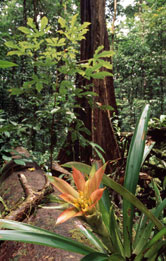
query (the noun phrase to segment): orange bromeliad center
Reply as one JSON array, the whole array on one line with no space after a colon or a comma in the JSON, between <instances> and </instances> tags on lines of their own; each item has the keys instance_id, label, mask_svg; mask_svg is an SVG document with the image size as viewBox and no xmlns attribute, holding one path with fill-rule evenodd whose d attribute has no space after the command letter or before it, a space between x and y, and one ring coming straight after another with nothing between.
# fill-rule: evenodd
<instances>
[{"instance_id":1,"label":"orange bromeliad center","mask_svg":"<svg viewBox=\"0 0 166 261\"><path fill-rule=\"evenodd\" d=\"M77 192L79 193L79 197L78 198L74 200L74 206L79 210L84 211L82 212L86 212L90 209L89 208L92 204L91 200L89 199L87 199L87 198L82 191Z\"/></svg>"},{"instance_id":2,"label":"orange bromeliad center","mask_svg":"<svg viewBox=\"0 0 166 261\"><path fill-rule=\"evenodd\" d=\"M101 198L103 194L103 192L105 188L101 188L99 187L102 180L104 174L105 166L103 166L95 172L90 172L89 177L86 181L85 178L83 174L78 170L74 168L73 169L73 179L76 186L76 189L74 188L69 184L65 181L60 178L56 177L54 177L54 181L52 183L62 194L59 195L59 197L68 203L69 203L73 206L64 210L58 218L56 224L60 224L64 222L73 217L80 216L86 216L96 212L97 208L98 208L97 204L98 202Z\"/></svg>"}]
</instances>

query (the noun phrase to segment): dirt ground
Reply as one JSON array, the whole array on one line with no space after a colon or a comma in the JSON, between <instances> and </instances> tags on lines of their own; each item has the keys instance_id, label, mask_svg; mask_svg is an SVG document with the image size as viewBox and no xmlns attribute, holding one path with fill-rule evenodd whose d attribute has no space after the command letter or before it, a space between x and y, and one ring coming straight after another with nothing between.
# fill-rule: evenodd
<instances>
[{"instance_id":1,"label":"dirt ground","mask_svg":"<svg viewBox=\"0 0 166 261\"><path fill-rule=\"evenodd\" d=\"M0 261L37 261L42 261L46 260L51 261L79 261L83 255L73 253L59 249L44 246L8 241L1 243L0 250ZM21 170L13 171L12 170L12 174L9 175L2 184L0 188L0 194L6 202L8 206L12 207L18 203L23 200L24 193L22 188L18 179L18 174L23 173L27 178L29 184L37 191L41 189L45 181L42 170L29 171L28 169ZM55 222L61 211L53 209L36 208L32 216L27 216L26 220L22 221L42 228L47 229L58 234L69 237L72 237L72 232L74 228L74 219L58 226L55 226ZM3 210L1 205L1 211ZM57 192L54 193L57 194Z\"/></svg>"},{"instance_id":2,"label":"dirt ground","mask_svg":"<svg viewBox=\"0 0 166 261\"><path fill-rule=\"evenodd\" d=\"M10 260L19 261L31 261L29 260L36 261L42 261L46 260L51 261L78 261L80 260L82 256L78 254L62 250L44 246L29 244L14 242L7 242L7 241L3 243L2 244L0 248L0 261L12 261ZM72 237L72 231L74 227L73 222L73 220L60 225L55 228L55 221L60 212L61 211L55 210L38 209L34 215L28 219L28 223L38 226L42 228L47 229L58 234L69 237Z\"/></svg>"}]
</instances>

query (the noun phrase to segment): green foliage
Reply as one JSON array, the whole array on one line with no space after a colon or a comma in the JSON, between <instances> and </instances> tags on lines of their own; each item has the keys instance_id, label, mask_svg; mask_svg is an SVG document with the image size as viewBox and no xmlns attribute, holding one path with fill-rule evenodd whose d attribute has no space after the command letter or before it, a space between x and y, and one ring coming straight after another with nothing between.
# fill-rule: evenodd
<instances>
[{"instance_id":1,"label":"green foliage","mask_svg":"<svg viewBox=\"0 0 166 261\"><path fill-rule=\"evenodd\" d=\"M82 260L126 260L131 259L136 261L140 261L145 259L152 260L160 257L163 261L166 242L165 237L166 233L166 229L160 219L162 216L161 214L166 207L166 200L157 201L157 206L151 211L146 208L134 195L135 189L135 182L137 183L138 172L142 163L143 155L144 142L148 120L148 113L149 109L147 105L143 111L134 133L133 140L131 144L128 162L128 166L126 169L126 180L131 174L130 168L136 164L136 168L132 174L133 178L129 188L133 193L126 189L125 186L127 187L126 182L124 187L119 184L109 177L104 175L102 183L119 193L124 199L123 225L128 224L128 219L125 213L126 210L130 219L128 206L126 204L127 200L130 204L130 208L137 207L143 215L139 217L137 226L135 226L131 223L131 231L135 230L132 237L127 237L125 240L129 240L129 244L122 240L126 233L122 234L121 226L122 228L121 219L116 216L112 202L108 203L106 194L101 200L100 205L100 210L102 214L103 221L105 225L101 224L103 229L105 227L107 233L99 228L97 231L99 238L97 237L85 227L79 224L78 225L79 230L91 241L95 248L90 248L58 235L39 228L13 221L1 220L1 227L15 230L0 230L1 240L13 240L23 242L39 244L60 248L86 255ZM85 164L76 162L71 162L64 165L68 167L75 167L85 174L93 175L95 171L95 167L91 167ZM95 228L95 223L90 222L91 228ZM156 195L159 192L156 186L154 187ZM134 150L137 142L138 149ZM130 223L134 217L131 216ZM112 242L109 249L109 242ZM154 228L155 225L159 231ZM127 244L128 249L125 248Z\"/></svg>"},{"instance_id":2,"label":"green foliage","mask_svg":"<svg viewBox=\"0 0 166 261\"><path fill-rule=\"evenodd\" d=\"M142 163L144 152L145 144L145 140L147 129L148 122L149 118L149 106L147 105L144 109L137 124L134 135L133 135L128 155L125 174L124 187L134 194L135 194L139 176L139 174ZM124 227L123 225L124 233L124 241L125 251L128 257L132 256L131 255L131 251L132 231L133 221L134 209L133 205L128 202L124 200L123 205L123 211ZM136 157L138 159L135 161Z\"/></svg>"},{"instance_id":3,"label":"green foliage","mask_svg":"<svg viewBox=\"0 0 166 261\"><path fill-rule=\"evenodd\" d=\"M166 127L166 115L160 115L160 118L155 118L155 117L150 119L149 123L149 127L151 128L155 128L159 129L163 127Z\"/></svg>"},{"instance_id":4,"label":"green foliage","mask_svg":"<svg viewBox=\"0 0 166 261\"><path fill-rule=\"evenodd\" d=\"M166 37L164 30L166 17L165 7L165 3L159 3L159 1L152 1L154 4L145 4L141 5L139 2L136 6L131 7L135 14L131 16L128 14L125 21L118 26L115 36L115 42L114 69L115 89L120 117L120 121L123 131L131 130L135 124L141 107L148 102L151 106L152 117L158 117L162 114L165 114L164 108L166 103L165 96L166 96L165 87L166 83L164 75L165 75L165 57L166 49L164 44Z\"/></svg>"},{"instance_id":5,"label":"green foliage","mask_svg":"<svg viewBox=\"0 0 166 261\"><path fill-rule=\"evenodd\" d=\"M27 27L19 25L18 29L22 35L21 40L16 39L5 42L5 46L9 48L8 56L24 58L24 63L28 69L23 76L22 85L14 84L9 89L10 95L17 96L16 99L19 103L19 107L24 107L20 114L21 123L19 119L20 133L22 141L27 148L44 153L50 149L55 158L65 139L69 131L71 132L71 140L73 144L77 139L82 147L91 145L100 157L102 149L97 144L93 144L84 138L84 133L90 136L90 131L86 129L82 121L77 119L76 109L80 108L80 104L76 100L83 97L87 98L90 106L93 102L93 98L96 94L90 90L90 86L76 86L75 82L78 74L87 79L95 78L101 79L112 74L106 71L101 70L101 68L112 69L111 64L101 58L109 57L112 55L112 51L102 51L104 46L100 46L96 51L93 58L84 63L78 62L78 45L81 40L85 39L85 35L88 30L89 23L85 22L82 26L78 22L78 14L70 17L72 19L65 19L59 16L58 23L58 30L52 36L53 29L49 24L47 16L41 17L38 28L32 18L27 18ZM25 131L30 133L29 140L26 140Z\"/></svg>"},{"instance_id":6,"label":"green foliage","mask_svg":"<svg viewBox=\"0 0 166 261\"><path fill-rule=\"evenodd\" d=\"M0 172L1 170L4 162L8 162L12 160L11 151L16 155L19 155L19 159L15 159L13 160L16 164L25 166L26 164L26 162L31 162L31 159L28 159L22 155L13 150L12 147L15 147L20 144L19 143L17 140L18 130L18 124L12 120L6 119L6 115L4 111L2 110L0 110Z\"/></svg>"},{"instance_id":7,"label":"green foliage","mask_svg":"<svg viewBox=\"0 0 166 261\"><path fill-rule=\"evenodd\" d=\"M17 124L14 122L6 119L5 114L3 110L0 110L0 167L2 167L3 163L3 161L10 161L11 159L10 153L10 149L14 142L14 140L11 140L11 142L9 142L11 138L13 135L14 131L16 131Z\"/></svg>"},{"instance_id":8,"label":"green foliage","mask_svg":"<svg viewBox=\"0 0 166 261\"><path fill-rule=\"evenodd\" d=\"M11 62L0 60L0 68L7 68L17 66L16 64Z\"/></svg>"},{"instance_id":9,"label":"green foliage","mask_svg":"<svg viewBox=\"0 0 166 261\"><path fill-rule=\"evenodd\" d=\"M15 231L10 230L6 230L5 234L3 230L1 230L2 234L1 235L4 239L4 240L8 238L8 240L17 240L21 242L30 242L36 244L44 245L62 249L78 253L85 255L95 252L94 249L91 248L87 246L83 246L82 244L75 241L59 235L55 233L52 233L46 230L36 227L22 223L21 223L14 221L5 221L1 219L0 224L1 228L4 227L10 229L14 229Z\"/></svg>"},{"instance_id":10,"label":"green foliage","mask_svg":"<svg viewBox=\"0 0 166 261\"><path fill-rule=\"evenodd\" d=\"M160 253L159 252L166 243L162 236L165 232L164 223L162 216L162 212L166 205L166 200L160 200L162 199L156 201L156 208L153 209L151 213L134 195L138 178L139 171L143 161L144 153L145 137L147 128L148 120L149 108L150 107L146 106L143 111L136 128L133 136L133 140L130 146L130 152L128 156L126 171L125 176L125 180L129 180L129 182L126 181L123 187L108 177L109 176L104 175L103 179L103 183L124 197L123 206L123 225L125 229L123 235L120 228L122 227L121 220L116 217L113 209L113 205L111 206L110 211L106 211L102 204L100 209L103 215L103 220L105 224L110 224L110 229L109 227L110 234L113 244L113 248L115 252L119 255L117 260L127 260L127 258L131 258L134 260L143 260L144 257L148 257L150 261L153 256L157 257L159 253L162 259L164 254ZM69 167L74 166L78 169L84 173L89 174L90 170L88 165L86 168L85 164L79 163L71 162L64 165L64 166ZM135 205L138 209L146 215L141 216L137 219L139 223L135 231L133 224L133 216L132 212ZM159 192L158 188L154 185L154 190L156 195L156 199L159 198ZM155 230L154 225L155 224L159 230L158 234ZM147 248L151 245L150 249ZM105 219L109 219L106 222ZM130 190L132 194L129 192ZM129 234L129 230L131 234ZM129 190L125 189L128 188ZM162 221L161 223L160 218Z\"/></svg>"},{"instance_id":11,"label":"green foliage","mask_svg":"<svg viewBox=\"0 0 166 261\"><path fill-rule=\"evenodd\" d=\"M81 65L83 69L84 68L86 69L84 70L79 70L78 73L83 76L89 80L90 80L91 77L97 79L102 79L107 76L112 76L112 73L111 73L107 71L101 71L102 66L103 67L107 69L112 69L112 64L100 58L109 57L110 57L114 54L113 53L112 51L102 51L104 47L103 46L99 46L96 50L94 54L93 58L89 59L87 63Z\"/></svg>"}]
</instances>

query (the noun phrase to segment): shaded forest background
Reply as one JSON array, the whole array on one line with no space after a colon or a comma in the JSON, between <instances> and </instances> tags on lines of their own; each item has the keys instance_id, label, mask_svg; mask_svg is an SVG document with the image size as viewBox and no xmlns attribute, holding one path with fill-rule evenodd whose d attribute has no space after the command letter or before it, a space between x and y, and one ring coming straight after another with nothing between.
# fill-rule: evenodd
<instances>
[{"instance_id":1,"label":"shaded forest background","mask_svg":"<svg viewBox=\"0 0 166 261\"><path fill-rule=\"evenodd\" d=\"M148 0L144 1L140 0L134 1L134 5L123 8L119 1L106 1L104 10L106 18L103 22L107 25L106 33L111 47L105 47L109 43L102 42L99 36L101 32L94 30L92 33L93 18L97 19L97 11L93 14L92 10L99 10L97 6L82 5L88 1L65 0L57 1L3 0L0 4L0 46L1 60L7 60L15 63L19 66L7 69L0 69L0 143L1 165L4 161L10 159L9 152L12 147L23 146L29 150L38 164L50 167L50 161L59 159L65 161L60 155L67 155L68 159L88 161L94 154L99 158L116 159L121 156L115 140L111 151L117 151L114 155L108 152L104 144L108 143L108 130L114 128L114 133L111 132L110 140L116 139L113 134L115 133L121 150L120 133L132 131L143 105L147 103L151 104L151 127L166 127L165 111L166 101L166 80L165 76L166 70L166 6L165 1ZM111 59L113 67L108 68L114 76L107 76L103 79L92 77L83 80L78 74L77 64L92 58L96 50L102 44L105 49L114 52ZM28 18L33 19L28 23L33 30L34 24L37 30L41 29L40 20L44 17L48 17L48 23L43 21L43 28L48 30L36 36L33 45L30 37L28 47L25 29L19 30L20 27L26 27ZM90 51L82 40L80 24L84 22L91 22L89 31L94 41L91 57ZM116 95L112 102L102 100L101 94L96 91L93 86L103 86L109 77L110 81L110 92ZM93 117L89 120L89 110L98 115L102 113L108 120L109 127L101 122L93 123ZM64 31L72 25L73 20L73 27L70 39L63 45L63 33L59 33L62 27ZM62 41L54 46L47 39L56 37ZM95 138L103 126L100 138L105 137L104 142ZM125 19L119 23L123 15ZM77 14L77 19L71 18ZM61 22L57 22L61 16Z\"/></svg>"}]
</instances>

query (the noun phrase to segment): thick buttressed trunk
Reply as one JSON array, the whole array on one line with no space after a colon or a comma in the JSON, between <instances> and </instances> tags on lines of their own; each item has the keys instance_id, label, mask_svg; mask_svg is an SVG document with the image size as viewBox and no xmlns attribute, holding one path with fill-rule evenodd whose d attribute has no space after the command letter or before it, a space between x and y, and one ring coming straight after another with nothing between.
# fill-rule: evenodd
<instances>
[{"instance_id":1,"label":"thick buttressed trunk","mask_svg":"<svg viewBox=\"0 0 166 261\"><path fill-rule=\"evenodd\" d=\"M85 60L91 58L96 50L99 46L103 45L105 50L110 50L110 46L109 43L105 17L105 0L81 0L81 21L82 23L87 21L91 23L90 28L86 36L86 39L82 41L81 46L81 60ZM120 157L119 149L116 140L113 130L110 117L113 113L107 110L101 110L99 107L95 106L94 107L90 114L87 111L87 121L84 121L86 126L91 128L92 136L92 142L99 144L103 148L105 152L104 156L106 160L110 160L115 159ZM99 95L95 97L95 102L102 105L111 105L114 109L115 113L117 113L117 109L114 90L113 81L113 77L107 77L103 80L93 80L93 91ZM90 126L87 126L87 122L88 123L91 122Z\"/></svg>"}]
</instances>

